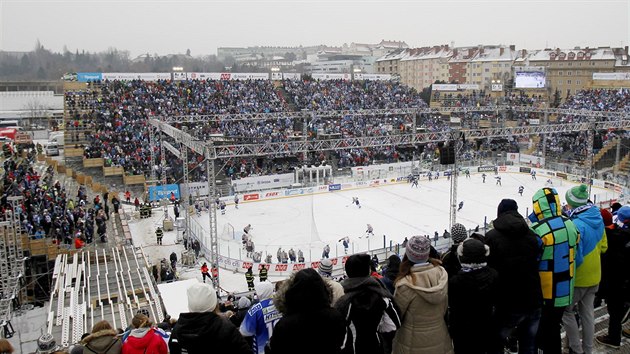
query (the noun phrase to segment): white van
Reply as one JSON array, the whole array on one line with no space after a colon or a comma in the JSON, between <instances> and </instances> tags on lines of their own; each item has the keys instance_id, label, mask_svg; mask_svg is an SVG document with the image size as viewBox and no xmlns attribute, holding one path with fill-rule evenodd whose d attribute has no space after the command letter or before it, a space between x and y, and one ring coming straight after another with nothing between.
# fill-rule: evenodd
<instances>
[{"instance_id":1,"label":"white van","mask_svg":"<svg viewBox=\"0 0 630 354\"><path fill-rule=\"evenodd\" d=\"M47 156L59 156L60 152L57 144L53 142L49 143L48 143L45 148L45 152Z\"/></svg>"},{"instance_id":2,"label":"white van","mask_svg":"<svg viewBox=\"0 0 630 354\"><path fill-rule=\"evenodd\" d=\"M64 144L64 133L62 132L53 132L49 134L49 142L52 143L56 143L58 147L59 148L63 148Z\"/></svg>"}]
</instances>

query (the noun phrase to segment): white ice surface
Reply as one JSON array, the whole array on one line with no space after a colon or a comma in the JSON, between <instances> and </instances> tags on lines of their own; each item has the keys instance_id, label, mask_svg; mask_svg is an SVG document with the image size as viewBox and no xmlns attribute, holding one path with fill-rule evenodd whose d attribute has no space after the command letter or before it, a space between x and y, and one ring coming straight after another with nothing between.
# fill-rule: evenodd
<instances>
[{"instance_id":1,"label":"white ice surface","mask_svg":"<svg viewBox=\"0 0 630 354\"><path fill-rule=\"evenodd\" d=\"M245 258L240 239L244 225L251 224L253 228L251 232L257 251L270 252L274 258L278 247L302 249L307 261L320 259L322 247L327 243L331 246L331 257L343 255L343 248L338 241L341 237L349 236L352 242L351 251L359 252L371 249L383 247L383 234L388 242L400 243L405 237L416 235L432 235L436 231L442 234L449 222L449 197L450 183L444 176L435 181L420 181L420 188L412 188L410 184L391 185L305 196L241 203L237 211L233 205L228 206L226 215L217 214L218 232L222 233L227 223L233 225L238 240L226 240L224 235L220 239L220 255ZM471 229L478 225L483 228L484 216L489 223L496 215L496 208L502 198L516 199L522 216L531 211L531 197L539 189L545 186L547 178L540 175L534 182L528 174L501 173L502 186L495 185L494 173L487 173L486 184L482 183L481 174L472 174L470 179L460 176L458 188L458 201L464 201L464 208L457 213L457 221ZM161 222L163 215L161 211L149 219L129 222L135 246L144 246L151 263L168 256L172 251L181 252L184 246L175 244L176 231L165 232L162 246L156 246L155 229ZM221 270L221 288L230 291L247 291L243 274ZM195 278L201 281L200 263L191 269L178 268L180 278ZM576 184L564 180L551 179L564 202L564 193ZM615 198L615 194L608 190L593 188L598 201ZM207 212L193 217L205 230L209 229ZM375 237L364 238L367 222L374 227ZM352 197L358 197L363 208L350 205ZM522 197L518 193L519 185L526 187Z\"/></svg>"}]
</instances>

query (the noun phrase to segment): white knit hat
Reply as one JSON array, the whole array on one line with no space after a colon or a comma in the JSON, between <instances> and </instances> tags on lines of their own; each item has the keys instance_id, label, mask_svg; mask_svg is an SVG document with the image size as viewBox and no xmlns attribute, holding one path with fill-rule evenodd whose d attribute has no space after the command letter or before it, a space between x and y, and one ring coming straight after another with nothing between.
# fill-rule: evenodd
<instances>
[{"instance_id":1,"label":"white knit hat","mask_svg":"<svg viewBox=\"0 0 630 354\"><path fill-rule=\"evenodd\" d=\"M188 307L190 312L213 312L217 305L217 297L216 293L214 289L211 285L204 283L196 283L188 288L187 292L188 300Z\"/></svg>"}]
</instances>

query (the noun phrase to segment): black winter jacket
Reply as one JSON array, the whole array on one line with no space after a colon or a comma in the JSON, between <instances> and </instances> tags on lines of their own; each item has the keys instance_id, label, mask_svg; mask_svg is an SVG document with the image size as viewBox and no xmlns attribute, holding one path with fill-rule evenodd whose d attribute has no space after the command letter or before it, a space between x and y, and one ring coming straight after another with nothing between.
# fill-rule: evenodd
<instances>
[{"instance_id":1,"label":"black winter jacket","mask_svg":"<svg viewBox=\"0 0 630 354\"><path fill-rule=\"evenodd\" d=\"M511 312L528 312L542 307L542 296L541 283L538 271L539 266L538 261L541 251L536 234L530 229L525 220L517 211L509 211L502 214L493 221L494 229L489 231L486 235L486 242L490 249L490 254L488 258L488 266L498 271L498 297L497 308Z\"/></svg>"},{"instance_id":2,"label":"black winter jacket","mask_svg":"<svg viewBox=\"0 0 630 354\"><path fill-rule=\"evenodd\" d=\"M345 334L345 326L344 319L338 311L333 308L328 308L306 313L298 313L283 316L273 328L273 334L270 340L269 347L270 353L266 349L265 354L291 354L297 353L310 354L340 354Z\"/></svg>"},{"instance_id":3,"label":"black winter jacket","mask_svg":"<svg viewBox=\"0 0 630 354\"><path fill-rule=\"evenodd\" d=\"M171 354L190 353L190 354L215 352L220 353L243 354L251 354L252 350L240 333L238 329L228 320L211 312L205 312L203 313L182 313L173 329L169 342L169 349Z\"/></svg>"}]
</instances>

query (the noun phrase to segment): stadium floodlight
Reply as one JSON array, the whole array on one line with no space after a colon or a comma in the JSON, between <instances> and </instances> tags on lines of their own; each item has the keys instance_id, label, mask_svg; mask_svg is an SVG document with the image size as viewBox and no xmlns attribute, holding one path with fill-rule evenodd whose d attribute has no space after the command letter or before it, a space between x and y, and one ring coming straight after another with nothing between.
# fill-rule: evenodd
<instances>
[{"instance_id":1,"label":"stadium floodlight","mask_svg":"<svg viewBox=\"0 0 630 354\"><path fill-rule=\"evenodd\" d=\"M172 70L175 71L182 71L184 70L183 67L179 66L175 66L177 67L173 67Z\"/></svg>"}]
</instances>

